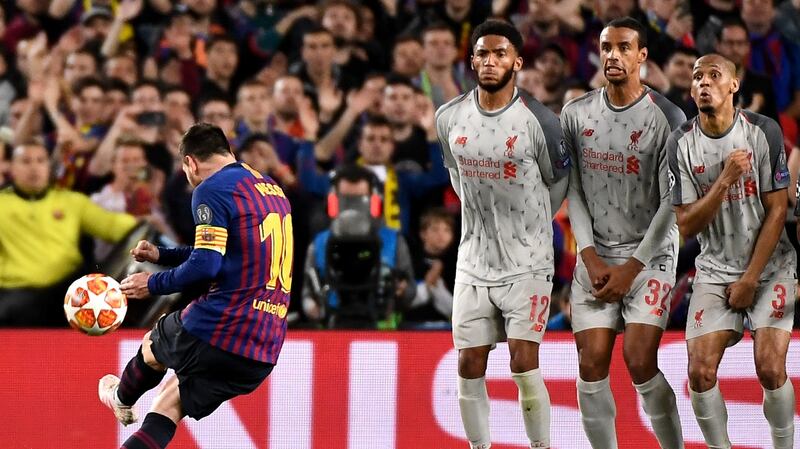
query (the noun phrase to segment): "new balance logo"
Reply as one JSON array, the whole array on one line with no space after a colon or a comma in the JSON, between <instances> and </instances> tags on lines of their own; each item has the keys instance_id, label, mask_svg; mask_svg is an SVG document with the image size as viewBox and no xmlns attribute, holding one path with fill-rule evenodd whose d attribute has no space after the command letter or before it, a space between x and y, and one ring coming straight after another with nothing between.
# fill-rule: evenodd
<instances>
[{"instance_id":1,"label":"new balance logo","mask_svg":"<svg viewBox=\"0 0 800 449\"><path fill-rule=\"evenodd\" d=\"M626 166L626 174L634 174L638 175L640 170L640 163L639 159L634 156L629 156L626 161L627 165Z\"/></svg>"},{"instance_id":2,"label":"new balance logo","mask_svg":"<svg viewBox=\"0 0 800 449\"><path fill-rule=\"evenodd\" d=\"M455 141L455 144L458 145L464 146L465 145L467 141L467 137L465 136L458 136Z\"/></svg>"},{"instance_id":3,"label":"new balance logo","mask_svg":"<svg viewBox=\"0 0 800 449\"><path fill-rule=\"evenodd\" d=\"M663 315L664 311L664 310L659 307L655 307L651 310L650 314L660 317Z\"/></svg>"},{"instance_id":4,"label":"new balance logo","mask_svg":"<svg viewBox=\"0 0 800 449\"><path fill-rule=\"evenodd\" d=\"M703 165L699 165L701 166L694 166L693 168L693 172L696 174L703 174L705 171L705 166Z\"/></svg>"},{"instance_id":5,"label":"new balance logo","mask_svg":"<svg viewBox=\"0 0 800 449\"><path fill-rule=\"evenodd\" d=\"M517 170L517 166L515 163L508 161L510 162L505 162L503 168L503 175L504 179L515 179L516 177Z\"/></svg>"},{"instance_id":6,"label":"new balance logo","mask_svg":"<svg viewBox=\"0 0 800 449\"><path fill-rule=\"evenodd\" d=\"M593 134L595 129L587 128L583 130L582 135L583 136L587 137L591 137Z\"/></svg>"},{"instance_id":7,"label":"new balance logo","mask_svg":"<svg viewBox=\"0 0 800 449\"><path fill-rule=\"evenodd\" d=\"M505 157L512 158L514 157L514 146L516 141L518 137L519 136L515 135L508 138L505 143L506 145Z\"/></svg>"},{"instance_id":8,"label":"new balance logo","mask_svg":"<svg viewBox=\"0 0 800 449\"><path fill-rule=\"evenodd\" d=\"M782 319L784 317L784 313L783 311L775 310L771 313L770 318Z\"/></svg>"}]
</instances>

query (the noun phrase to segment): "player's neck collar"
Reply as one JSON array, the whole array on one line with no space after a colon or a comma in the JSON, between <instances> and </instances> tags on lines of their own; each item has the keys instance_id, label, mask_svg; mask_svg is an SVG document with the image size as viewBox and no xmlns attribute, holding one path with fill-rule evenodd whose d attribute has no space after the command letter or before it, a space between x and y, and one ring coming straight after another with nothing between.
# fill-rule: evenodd
<instances>
[{"instance_id":1,"label":"player's neck collar","mask_svg":"<svg viewBox=\"0 0 800 449\"><path fill-rule=\"evenodd\" d=\"M638 104L638 103L650 93L650 89L647 85L642 85L643 89L641 94L635 100L624 106L620 107L616 106L612 104L608 97L607 87L602 87L602 96L604 101L608 108L615 112L622 112L627 110Z\"/></svg>"},{"instance_id":2,"label":"player's neck collar","mask_svg":"<svg viewBox=\"0 0 800 449\"><path fill-rule=\"evenodd\" d=\"M477 88L474 89L474 98L475 104L477 109L482 115L491 117L500 115L512 106L516 101L519 97L519 90L515 87L510 101L506 105L501 108L496 110L490 111L485 110L480 104L479 93L479 89Z\"/></svg>"},{"instance_id":3,"label":"player's neck collar","mask_svg":"<svg viewBox=\"0 0 800 449\"><path fill-rule=\"evenodd\" d=\"M714 135L710 134L703 129L702 123L699 113L696 117L697 122L697 126L701 133L706 137L713 139L720 139L728 135L734 128L739 120L740 110L739 108L734 108L733 119L731 123L725 131L718 135Z\"/></svg>"}]
</instances>

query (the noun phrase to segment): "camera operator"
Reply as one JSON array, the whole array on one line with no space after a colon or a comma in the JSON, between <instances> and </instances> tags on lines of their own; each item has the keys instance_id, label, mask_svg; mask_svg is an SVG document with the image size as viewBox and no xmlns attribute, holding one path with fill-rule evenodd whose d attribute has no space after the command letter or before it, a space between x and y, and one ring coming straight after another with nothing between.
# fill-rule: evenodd
<instances>
[{"instance_id":1,"label":"camera operator","mask_svg":"<svg viewBox=\"0 0 800 449\"><path fill-rule=\"evenodd\" d=\"M397 328L400 310L410 304L416 293L412 263L406 242L398 231L390 229L382 222L377 182L373 174L363 167L349 165L336 170L331 183L333 188L328 198L328 214L332 220L329 228L316 236L309 247L305 265L305 281L303 285L303 309L309 320L325 323L330 327Z\"/></svg>"}]
</instances>

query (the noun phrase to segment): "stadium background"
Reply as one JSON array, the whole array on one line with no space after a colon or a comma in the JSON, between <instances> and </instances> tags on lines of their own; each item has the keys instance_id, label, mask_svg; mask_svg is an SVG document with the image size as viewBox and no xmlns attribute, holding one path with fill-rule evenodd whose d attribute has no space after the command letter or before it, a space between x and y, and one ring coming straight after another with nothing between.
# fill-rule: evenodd
<instances>
[{"instance_id":1,"label":"stadium background","mask_svg":"<svg viewBox=\"0 0 800 449\"><path fill-rule=\"evenodd\" d=\"M445 302L452 287L460 207L426 142L435 107L475 85L468 63L470 31L489 16L509 18L524 34L524 66L517 84L558 113L565 100L603 83L597 68L597 37L606 21L629 13L647 25L650 61L641 73L646 83L668 96L691 117L694 113L687 91L694 57L716 49L737 60L746 83L736 105L770 115L781 123L793 180L800 166L797 120L800 116L800 0L373 0L353 1L221 0L21 0L0 5L0 184L12 184L8 166L15 145L40 142L50 153L54 186L88 195L103 208L135 216L147 223L146 235L165 244L191 244L193 235L188 190L176 156L179 137L192 122L205 120L223 127L239 157L277 180L293 199L295 222L295 272L289 338L277 370L255 394L234 401L200 424L182 424L173 446L183 448L464 448L455 395L455 367L446 310L433 304L430 292L437 288ZM9 290L29 288L43 293L29 308L53 312L20 326L1 309L0 338L0 448L111 448L127 435L96 400L96 380L105 373L118 371L135 350L143 331L126 328L101 338L89 338L67 329L58 305L66 281L98 268L116 275L132 268L122 261L136 231L114 249L85 237L78 246L82 259L65 268L68 277L45 285L35 284L58 250L9 255L0 243L0 300ZM384 116L391 124L395 150L384 171L427 182L426 189L379 174L384 197L388 226L399 229L410 248L417 293L398 302L397 314L381 326L397 332L328 330L304 290L305 252L314 234L326 227L325 204L327 174L346 163L363 163L359 135L369 117ZM568 218L563 210L555 219L556 287L542 363L553 404L553 439L555 448L586 448L575 401L576 355L569 329L568 288L576 255ZM737 448L766 448L769 440L760 407L761 391L753 373L751 340L746 339L727 353L721 372L729 408L731 436ZM683 240L670 327L659 356L679 399L688 448L702 447L686 393L686 358L682 337L697 242ZM513 382L508 379L507 352L503 346L491 356L492 429L499 449L524 447ZM612 367L621 448L648 448L656 446L640 411L619 353ZM137 304L125 327L144 327L159 313L186 303L188 296ZM0 196L0 228L0 242L14 235L47 237L36 224L23 226L5 207L8 196ZM3 269L15 265L30 267L29 284L7 284ZM420 218L429 215L453 230L425 237ZM800 374L797 334L789 350L790 376ZM794 217L788 216L787 228L794 239Z\"/></svg>"}]
</instances>

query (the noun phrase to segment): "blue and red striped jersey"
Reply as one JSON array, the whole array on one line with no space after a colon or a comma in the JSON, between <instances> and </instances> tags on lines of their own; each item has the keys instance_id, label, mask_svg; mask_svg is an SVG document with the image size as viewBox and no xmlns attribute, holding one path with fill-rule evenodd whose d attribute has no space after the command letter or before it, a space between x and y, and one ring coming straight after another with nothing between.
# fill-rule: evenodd
<instances>
[{"instance_id":1,"label":"blue and red striped jersey","mask_svg":"<svg viewBox=\"0 0 800 449\"><path fill-rule=\"evenodd\" d=\"M194 250L217 251L223 255L221 269L209 287L208 292L188 305L181 314L184 328L194 336L218 348L258 361L276 363L286 333L292 276L293 252L293 230L290 204L281 188L271 178L266 178L245 164L235 163L227 166L205 180L194 190L192 201L196 230Z\"/></svg>"}]
</instances>

